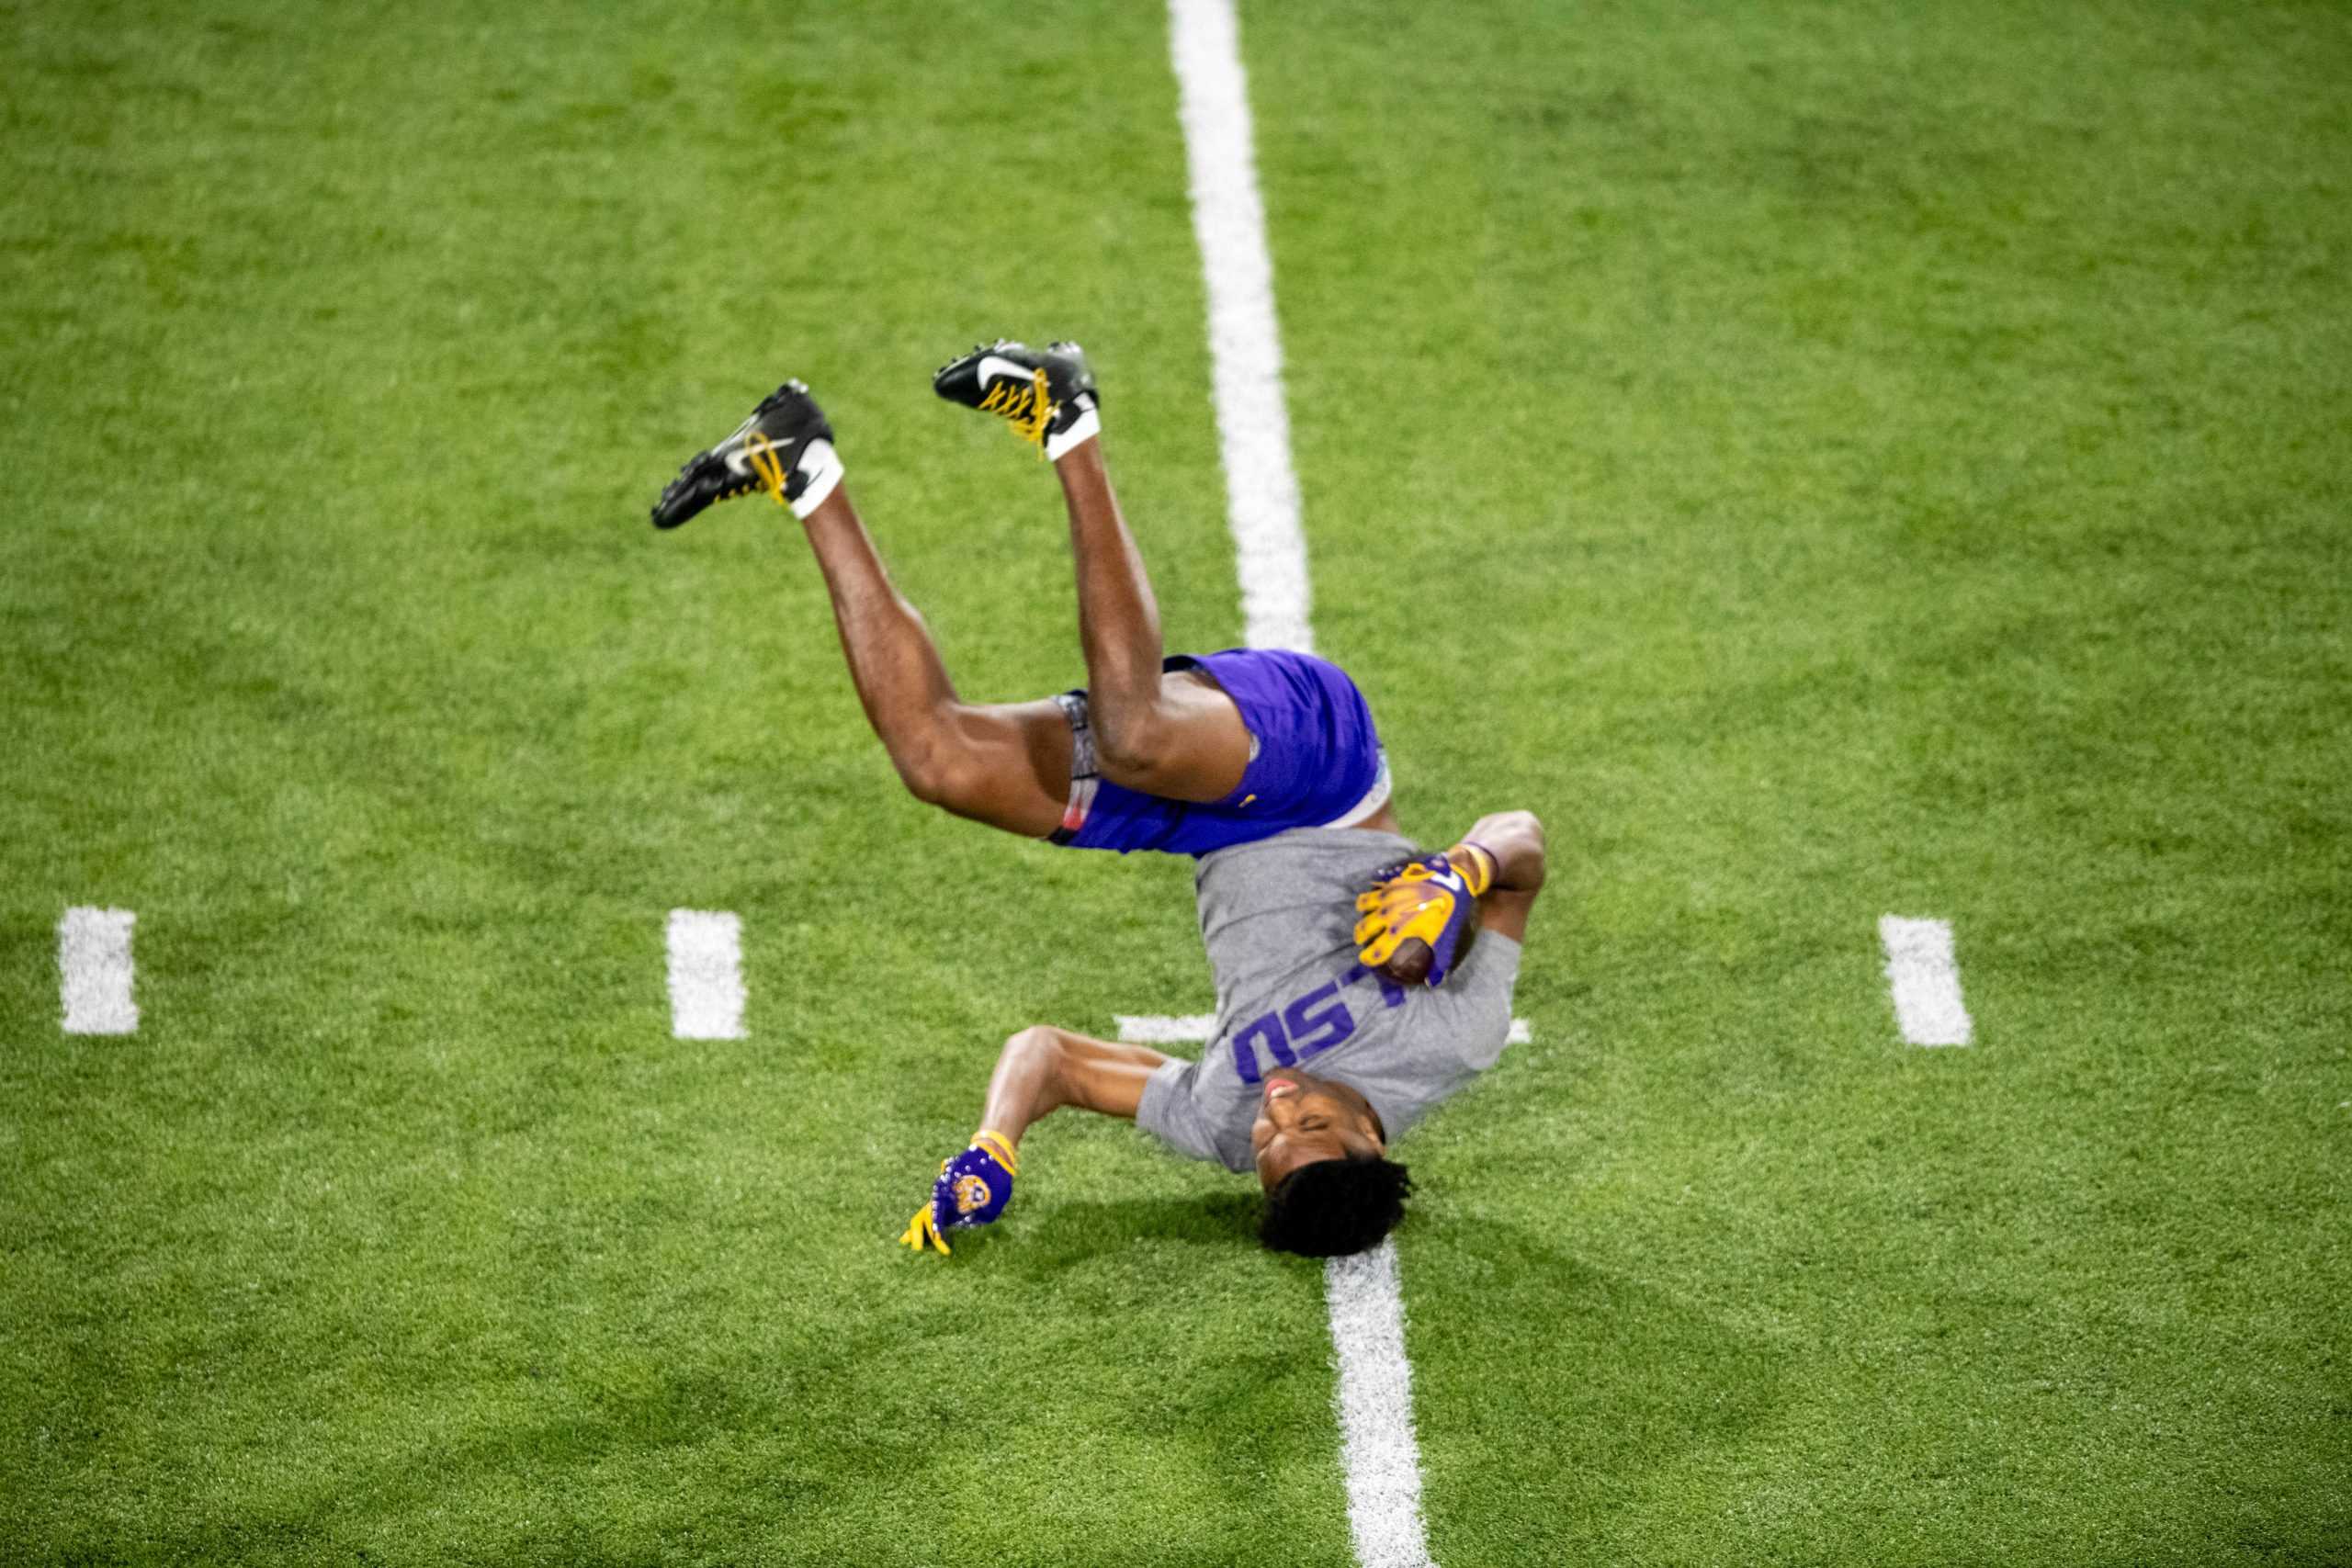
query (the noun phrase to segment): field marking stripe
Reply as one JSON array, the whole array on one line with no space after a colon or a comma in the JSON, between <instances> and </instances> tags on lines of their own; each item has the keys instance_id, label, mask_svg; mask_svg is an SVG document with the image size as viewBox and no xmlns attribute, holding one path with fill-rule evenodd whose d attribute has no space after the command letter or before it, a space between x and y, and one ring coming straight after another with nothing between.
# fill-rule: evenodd
<instances>
[{"instance_id":1,"label":"field marking stripe","mask_svg":"<svg viewBox=\"0 0 2352 1568\"><path fill-rule=\"evenodd\" d=\"M1204 1043L1216 1037L1216 1018L1214 1014L1179 1015L1137 1015L1114 1014L1118 1041L1153 1044L1169 1043ZM1524 1044L1532 1043L1532 1025L1526 1018L1513 1018L1509 1025L1507 1044Z\"/></svg>"},{"instance_id":2,"label":"field marking stripe","mask_svg":"<svg viewBox=\"0 0 2352 1568\"><path fill-rule=\"evenodd\" d=\"M1366 1253L1327 1260L1326 1278L1330 1327L1338 1366L1337 1393L1351 1529L1358 1559L1367 1568L1431 1568L1420 1510L1421 1482L1411 1411L1410 1370L1405 1348L1403 1312L1394 1242L1385 1240Z\"/></svg>"},{"instance_id":3,"label":"field marking stripe","mask_svg":"<svg viewBox=\"0 0 2352 1568\"><path fill-rule=\"evenodd\" d=\"M1114 1015L1118 1039L1123 1042L1147 1043L1172 1043L1207 1041L1214 1036L1216 1023L1215 1015Z\"/></svg>"},{"instance_id":4,"label":"field marking stripe","mask_svg":"<svg viewBox=\"0 0 2352 1568\"><path fill-rule=\"evenodd\" d=\"M1924 1046L1965 1046L1973 1042L1973 1021L1962 1000L1953 932L1949 922L1932 919L1900 917L1889 914L1879 920L1879 933L1886 956L1886 971L1900 1032L1908 1043Z\"/></svg>"},{"instance_id":5,"label":"field marking stripe","mask_svg":"<svg viewBox=\"0 0 2352 1568\"><path fill-rule=\"evenodd\" d=\"M1311 595L1298 485L1292 458L1270 254L1254 160L1252 127L1232 0L1170 0L1172 56L1186 146L1193 219L1206 288L1214 394L1248 646L1312 651Z\"/></svg>"},{"instance_id":6,"label":"field marking stripe","mask_svg":"<svg viewBox=\"0 0 2352 1568\"><path fill-rule=\"evenodd\" d=\"M75 1034L123 1035L136 1032L140 1016L133 996L134 971L131 942L136 915L130 910L80 906L69 908L58 925L59 958L63 1032Z\"/></svg>"},{"instance_id":7,"label":"field marking stripe","mask_svg":"<svg viewBox=\"0 0 2352 1568\"><path fill-rule=\"evenodd\" d=\"M1214 391L1247 645L1312 651L1311 597L1298 484L1292 459L1271 260L1254 161L1253 134L1233 0L1170 0L1171 59L1179 85L1193 220L1206 289ZM1332 1261L1327 1270L1327 1299L1339 1371L1336 1392L1351 1528L1358 1560L1368 1568L1430 1568L1419 1511L1420 1481L1402 1331L1402 1306L1394 1247L1385 1241L1370 1254Z\"/></svg>"},{"instance_id":8,"label":"field marking stripe","mask_svg":"<svg viewBox=\"0 0 2352 1568\"><path fill-rule=\"evenodd\" d=\"M735 913L677 908L670 912L667 924L668 985L676 1039L743 1039L746 991L741 976L741 919Z\"/></svg>"}]
</instances>

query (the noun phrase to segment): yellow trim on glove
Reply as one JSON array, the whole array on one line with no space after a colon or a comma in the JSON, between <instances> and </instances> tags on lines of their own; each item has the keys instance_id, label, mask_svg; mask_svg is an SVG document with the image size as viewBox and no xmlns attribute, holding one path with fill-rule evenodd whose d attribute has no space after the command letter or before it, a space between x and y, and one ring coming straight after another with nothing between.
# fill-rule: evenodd
<instances>
[{"instance_id":1,"label":"yellow trim on glove","mask_svg":"<svg viewBox=\"0 0 2352 1568\"><path fill-rule=\"evenodd\" d=\"M1007 1175L1017 1179L1018 1173L1015 1148L1012 1142L1002 1134L984 1127L975 1134L968 1146L980 1149L1002 1166Z\"/></svg>"},{"instance_id":2,"label":"yellow trim on glove","mask_svg":"<svg viewBox=\"0 0 2352 1568\"><path fill-rule=\"evenodd\" d=\"M943 1256L953 1255L944 1235L937 1227L931 1204L927 1202L914 1215L906 1230L899 1239L899 1244L909 1246L918 1256L922 1253L927 1244L933 1247Z\"/></svg>"}]
</instances>

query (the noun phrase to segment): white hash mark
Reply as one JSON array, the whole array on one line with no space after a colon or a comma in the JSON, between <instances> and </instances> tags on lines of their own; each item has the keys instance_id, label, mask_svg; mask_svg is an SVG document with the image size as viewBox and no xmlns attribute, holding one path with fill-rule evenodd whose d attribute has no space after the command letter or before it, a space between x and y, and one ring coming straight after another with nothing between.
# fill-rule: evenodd
<instances>
[{"instance_id":1,"label":"white hash mark","mask_svg":"<svg viewBox=\"0 0 2352 1568\"><path fill-rule=\"evenodd\" d=\"M676 1039L743 1039L746 990L741 976L741 919L735 913L678 909L670 912L667 928L668 984Z\"/></svg>"},{"instance_id":2,"label":"white hash mark","mask_svg":"<svg viewBox=\"0 0 2352 1568\"><path fill-rule=\"evenodd\" d=\"M137 917L130 910L74 906L67 910L58 926L62 1030L70 1034L124 1035L137 1032L140 1016L133 996L132 930Z\"/></svg>"},{"instance_id":3,"label":"white hash mark","mask_svg":"<svg viewBox=\"0 0 2352 1568\"><path fill-rule=\"evenodd\" d=\"M1880 919L1879 931L1886 956L1886 971L1900 1031L1905 1041L1921 1046L1969 1045L1973 1039L1973 1022L1962 1002L1953 933L1948 921L1886 915Z\"/></svg>"}]
</instances>

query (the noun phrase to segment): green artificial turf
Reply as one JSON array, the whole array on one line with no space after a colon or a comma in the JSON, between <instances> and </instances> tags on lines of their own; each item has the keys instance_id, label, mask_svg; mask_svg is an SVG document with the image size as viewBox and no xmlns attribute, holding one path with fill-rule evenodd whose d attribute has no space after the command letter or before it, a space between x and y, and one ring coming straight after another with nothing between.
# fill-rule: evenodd
<instances>
[{"instance_id":1,"label":"green artificial turf","mask_svg":"<svg viewBox=\"0 0 2352 1568\"><path fill-rule=\"evenodd\" d=\"M1114 1125L1051 1120L1025 1144L1018 1204L945 1261L890 1247L1014 1028L1208 1007L1184 863L1059 854L923 811L863 728L815 573L784 514L749 502L660 537L641 519L662 479L786 373L809 379L840 429L853 491L969 695L1034 696L1080 679L1057 493L1026 452L925 389L935 363L994 333L1081 338L1104 378L1108 451L1178 649L1224 646L1240 628L1165 16L1156 6L295 7L232 0L198 7L27 5L0 17L0 465L14 548L0 608L0 1559L13 1562L1350 1563L1320 1269L1255 1247L1253 1189ZM1400 1146L1422 1189L1399 1241L1431 1551L1439 1563L2352 1562L2352 20L2339 6L1956 5L1243 6L1320 642L1373 695L1409 829L1442 841L1486 809L1536 808L1554 852L1518 998L1534 1041ZM679 906L742 915L750 1038L671 1039L662 921ZM1874 926L1886 912L1951 920L1977 1043L1928 1052L1896 1036ZM54 927L85 903L137 910L138 1034L60 1032Z\"/></svg>"}]
</instances>

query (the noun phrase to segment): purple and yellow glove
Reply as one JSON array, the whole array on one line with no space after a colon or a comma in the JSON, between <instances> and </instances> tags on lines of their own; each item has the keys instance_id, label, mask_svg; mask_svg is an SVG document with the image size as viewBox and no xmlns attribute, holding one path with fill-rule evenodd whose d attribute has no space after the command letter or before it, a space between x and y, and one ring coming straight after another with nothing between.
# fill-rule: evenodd
<instances>
[{"instance_id":1,"label":"purple and yellow glove","mask_svg":"<svg viewBox=\"0 0 2352 1568\"><path fill-rule=\"evenodd\" d=\"M1355 908L1363 914L1352 932L1362 964L1377 970L1390 964L1408 942L1419 942L1430 954L1423 982L1432 987L1442 984L1465 949L1476 921L1476 903L1492 881L1493 856L1481 846L1467 846L1462 866L1442 854L1392 865L1374 874L1377 886L1358 897ZM1408 979L1415 976L1391 970L1393 977Z\"/></svg>"},{"instance_id":2,"label":"purple and yellow glove","mask_svg":"<svg viewBox=\"0 0 2352 1568\"><path fill-rule=\"evenodd\" d=\"M947 1256L951 1251L943 1233L955 1226L986 1224L997 1219L1010 1201L1018 1163L1012 1141L992 1131L981 1129L966 1150L944 1161L930 1201L913 1217L899 1240L919 1254L928 1246Z\"/></svg>"}]
</instances>

